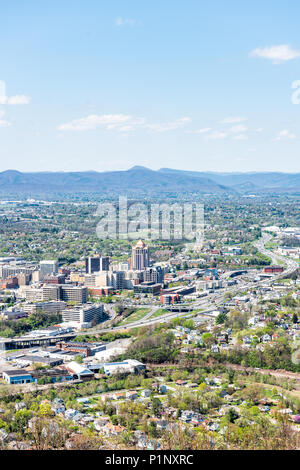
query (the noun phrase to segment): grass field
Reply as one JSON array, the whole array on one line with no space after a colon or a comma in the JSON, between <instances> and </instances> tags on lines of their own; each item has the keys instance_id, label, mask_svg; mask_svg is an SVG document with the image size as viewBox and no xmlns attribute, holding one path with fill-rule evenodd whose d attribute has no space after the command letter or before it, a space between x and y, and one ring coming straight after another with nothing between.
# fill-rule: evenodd
<instances>
[{"instance_id":1,"label":"grass field","mask_svg":"<svg viewBox=\"0 0 300 470\"><path fill-rule=\"evenodd\" d=\"M126 325L140 320L150 312L150 309L148 308L140 308L138 309L126 318L118 323L118 327L120 325Z\"/></svg>"},{"instance_id":2,"label":"grass field","mask_svg":"<svg viewBox=\"0 0 300 470\"><path fill-rule=\"evenodd\" d=\"M277 243L273 241L270 241L265 244L265 248L269 250L276 249L278 248L278 244Z\"/></svg>"},{"instance_id":3,"label":"grass field","mask_svg":"<svg viewBox=\"0 0 300 470\"><path fill-rule=\"evenodd\" d=\"M171 312L165 309L162 308L158 309L152 316L151 314L151 319L157 317L162 316L167 313L171 313Z\"/></svg>"}]
</instances>

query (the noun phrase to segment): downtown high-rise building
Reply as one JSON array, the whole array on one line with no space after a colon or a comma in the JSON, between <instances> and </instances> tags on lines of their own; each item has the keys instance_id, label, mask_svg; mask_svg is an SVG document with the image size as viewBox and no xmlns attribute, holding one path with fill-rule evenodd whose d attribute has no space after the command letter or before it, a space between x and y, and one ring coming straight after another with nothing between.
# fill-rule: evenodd
<instances>
[{"instance_id":1,"label":"downtown high-rise building","mask_svg":"<svg viewBox=\"0 0 300 470\"><path fill-rule=\"evenodd\" d=\"M41 261L40 262L40 270L42 277L46 277L44 276L49 275L56 274L58 271L58 261L56 260L43 260Z\"/></svg>"},{"instance_id":2,"label":"downtown high-rise building","mask_svg":"<svg viewBox=\"0 0 300 470\"><path fill-rule=\"evenodd\" d=\"M42 301L56 300L54 301L62 300L66 302L74 302L82 304L88 302L88 288L85 286L75 286L66 284L64 285L53 285L49 284L42 287Z\"/></svg>"},{"instance_id":3,"label":"downtown high-rise building","mask_svg":"<svg viewBox=\"0 0 300 470\"><path fill-rule=\"evenodd\" d=\"M149 251L148 247L141 239L132 249L132 269L135 270L143 270L149 266Z\"/></svg>"},{"instance_id":4,"label":"downtown high-rise building","mask_svg":"<svg viewBox=\"0 0 300 470\"><path fill-rule=\"evenodd\" d=\"M108 256L106 257L95 256L93 257L87 257L85 261L85 265L86 271L87 274L91 274L95 272L104 271L109 271L110 260Z\"/></svg>"}]
</instances>

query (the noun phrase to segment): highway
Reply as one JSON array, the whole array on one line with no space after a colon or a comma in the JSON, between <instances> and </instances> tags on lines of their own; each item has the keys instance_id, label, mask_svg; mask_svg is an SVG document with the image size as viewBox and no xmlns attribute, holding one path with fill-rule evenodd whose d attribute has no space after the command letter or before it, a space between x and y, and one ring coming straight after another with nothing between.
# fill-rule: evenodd
<instances>
[{"instance_id":1,"label":"highway","mask_svg":"<svg viewBox=\"0 0 300 470\"><path fill-rule=\"evenodd\" d=\"M160 308L163 308L163 305L145 304L138 306L144 308L150 308L150 311L142 319L124 326L97 327L91 328L87 330L76 333L77 336L89 334L90 335L112 332L144 326L150 326L156 323L164 323L179 317L189 318L192 315L191 310L202 310L196 315L206 317L214 317L213 313L219 306L224 304L224 294L228 293L235 294L242 291L248 291L259 286L266 286L272 284L281 278L292 274L299 268L299 264L295 261L277 254L265 248L265 244L272 238L264 232L262 238L253 244L262 254L271 258L275 265L280 259L284 264L285 268L282 273L273 275L270 279L264 279L257 281L246 280L241 278L236 285L218 290L211 294L192 303L190 312L172 312L163 314L162 316L154 317L155 312ZM116 319L116 313L110 304L105 307L110 316L110 321Z\"/></svg>"},{"instance_id":2,"label":"highway","mask_svg":"<svg viewBox=\"0 0 300 470\"><path fill-rule=\"evenodd\" d=\"M214 293L191 304L191 310L202 310L197 314L206 317L212 316L213 311L217 310L217 307L224 303L223 298L225 293L231 292L230 293L235 294L240 291L250 290L260 285L263 286L270 285L281 278L292 274L298 269L299 265L298 263L285 257L279 255L265 248L265 244L270 240L271 236L265 233L264 232L262 238L253 245L263 254L271 258L273 263L277 264L280 259L284 264L285 268L282 273L274 275L269 279L264 279L255 282L242 280L237 285L217 291ZM149 326L156 323L168 322L174 318L183 317L188 318L192 314L188 312L177 313L179 312L172 312L169 314L165 314L160 317L151 318L152 314L159 308L152 305L146 305L153 309L145 317L138 321L125 326L121 326L98 330L96 328L93 332L102 332L115 331L134 328L144 326Z\"/></svg>"}]
</instances>

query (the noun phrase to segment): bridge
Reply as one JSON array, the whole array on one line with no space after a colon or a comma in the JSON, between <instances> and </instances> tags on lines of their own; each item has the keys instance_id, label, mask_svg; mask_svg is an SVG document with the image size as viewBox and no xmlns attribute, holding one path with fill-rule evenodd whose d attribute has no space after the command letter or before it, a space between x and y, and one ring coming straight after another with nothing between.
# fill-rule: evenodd
<instances>
[{"instance_id":1,"label":"bridge","mask_svg":"<svg viewBox=\"0 0 300 470\"><path fill-rule=\"evenodd\" d=\"M162 308L166 310L168 310L172 312L188 312L192 310L193 310L193 306L192 306L189 304L174 304L170 305L162 305Z\"/></svg>"}]
</instances>

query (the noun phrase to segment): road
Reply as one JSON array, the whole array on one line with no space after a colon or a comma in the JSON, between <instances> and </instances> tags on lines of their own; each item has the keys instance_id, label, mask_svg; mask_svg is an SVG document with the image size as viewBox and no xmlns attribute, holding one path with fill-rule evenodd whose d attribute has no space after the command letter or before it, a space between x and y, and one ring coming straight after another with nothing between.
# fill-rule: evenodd
<instances>
[{"instance_id":1,"label":"road","mask_svg":"<svg viewBox=\"0 0 300 470\"><path fill-rule=\"evenodd\" d=\"M281 278L289 275L296 271L299 267L298 263L285 257L276 254L265 248L265 244L270 240L271 236L263 232L262 238L257 242L253 244L261 253L271 258L274 264L278 263L279 258L284 264L285 268L283 273L277 274L268 280L265 279L255 282L247 280L243 280L237 285L233 287L223 289L212 294L206 298L201 299L191 305L191 309L195 310L199 309L203 310L198 315L211 316L212 312L217 309L218 306L224 303L223 298L224 294L230 292L231 294L235 294L239 291L248 290L259 285L268 285L273 283ZM130 324L126 326L126 329L136 328L142 326L148 326L160 322L167 322L174 318L181 317L187 318L192 315L186 312L180 313L176 312L172 312L169 314L165 314L160 317L151 318L153 314L153 310L156 311L158 307L152 307L152 310L145 317L138 321ZM121 326L108 329L98 330L100 332L115 331L124 329L124 327Z\"/></svg>"},{"instance_id":2,"label":"road","mask_svg":"<svg viewBox=\"0 0 300 470\"><path fill-rule=\"evenodd\" d=\"M270 285L281 278L289 275L296 271L299 267L298 263L288 258L276 254L265 248L265 244L271 239L270 235L263 233L262 238L253 244L262 253L271 258L273 263L278 263L279 258L285 267L283 273L274 275L268 280L264 279L256 282L250 280L240 279L238 284L232 287L228 287L215 292L214 293L191 304L191 310L201 310L197 316L209 317L213 316L213 312L216 311L218 306L224 304L224 294L228 293L235 294L240 291L248 291L260 285ZM171 312L158 317L153 317L156 311L163 306L149 304L141 306L145 308L149 307L151 309L149 313L141 319L125 326L114 326L101 328L97 327L81 332L76 335L97 334L112 332L144 326L150 326L156 323L161 323L168 322L175 318L188 318L193 314L189 312ZM116 319L116 313L111 305L106 304L105 307L107 311L111 316L109 321Z\"/></svg>"}]
</instances>

